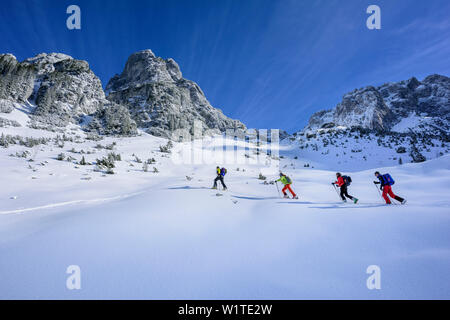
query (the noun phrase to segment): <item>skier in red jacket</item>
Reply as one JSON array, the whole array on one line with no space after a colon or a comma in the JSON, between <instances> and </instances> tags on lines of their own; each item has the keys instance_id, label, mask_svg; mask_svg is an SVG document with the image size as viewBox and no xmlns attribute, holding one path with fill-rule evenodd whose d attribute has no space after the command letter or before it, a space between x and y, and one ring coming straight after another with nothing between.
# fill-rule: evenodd
<instances>
[{"instance_id":1,"label":"skier in red jacket","mask_svg":"<svg viewBox=\"0 0 450 320\"><path fill-rule=\"evenodd\" d=\"M347 188L349 184L349 182L347 182L341 174L340 172L336 173L337 181L331 183L334 185L338 185L340 188L340 195L343 201L346 202L347 202L346 197L353 201L356 204L358 201L358 199L348 194Z\"/></svg>"}]
</instances>

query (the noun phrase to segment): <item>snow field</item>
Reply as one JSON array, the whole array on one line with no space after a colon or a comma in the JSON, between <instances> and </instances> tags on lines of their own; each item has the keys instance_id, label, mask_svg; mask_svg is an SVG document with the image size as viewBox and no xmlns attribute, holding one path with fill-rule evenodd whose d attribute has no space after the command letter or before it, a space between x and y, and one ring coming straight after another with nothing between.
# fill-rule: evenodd
<instances>
[{"instance_id":1,"label":"snow field","mask_svg":"<svg viewBox=\"0 0 450 320\"><path fill-rule=\"evenodd\" d=\"M348 192L361 200L357 205L341 202L331 184L335 177L335 171L304 168L298 165L310 159L293 159L288 149L281 146L280 168L294 180L293 189L300 196L299 200L279 199L275 185L264 185L257 177L261 171L270 181L277 178L276 167L257 164L224 164L228 170L225 181L230 191L210 190L215 174L215 158L208 164L176 164L157 150L168 140L143 135L136 138L108 139L98 142L104 145L116 141L115 151L123 156L112 176L92 171L92 166L80 166L75 170L74 164L53 159L61 150L53 146L42 146L31 166L44 160L49 163L35 172L27 168L28 161L7 155L26 148L15 146L0 150L0 158L5 188L0 191L1 206L0 225L0 297L4 299L22 298L43 299L47 298L66 299L90 298L121 299L279 299L326 298L359 299L410 298L414 299L449 298L450 240L447 233L450 225L449 207L450 169L448 156L422 163L342 173L351 175L353 182ZM373 184L375 169L391 173L395 180L394 191L408 200L408 205L385 206ZM68 265L79 265L82 272L82 289L70 291L65 287ZM382 290L368 290L366 268L370 265L379 265L382 272ZM142 165L134 161L133 153L143 160L154 157L159 173L143 172ZM86 161L93 161L110 150L101 150L86 156ZM66 143L62 152L68 153L73 144ZM232 150L228 150L225 158L233 158ZM86 144L74 145L76 149L87 148ZM82 180L87 173L92 180ZM172 156L180 149L175 145ZM86 142L93 148L97 142ZM321 163L323 168L332 163Z\"/></svg>"}]
</instances>

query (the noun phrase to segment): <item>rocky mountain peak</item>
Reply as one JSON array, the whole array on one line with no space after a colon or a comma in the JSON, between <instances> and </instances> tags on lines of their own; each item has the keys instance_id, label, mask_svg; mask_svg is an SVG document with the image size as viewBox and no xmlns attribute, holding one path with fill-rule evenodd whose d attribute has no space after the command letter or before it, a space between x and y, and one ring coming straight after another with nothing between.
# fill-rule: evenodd
<instances>
[{"instance_id":1,"label":"rocky mountain peak","mask_svg":"<svg viewBox=\"0 0 450 320\"><path fill-rule=\"evenodd\" d=\"M428 76L423 80L423 83L432 84L440 84L447 87L448 89L450 86L450 78L442 75L437 74L433 74Z\"/></svg>"},{"instance_id":2,"label":"rocky mountain peak","mask_svg":"<svg viewBox=\"0 0 450 320\"><path fill-rule=\"evenodd\" d=\"M407 81L407 86L409 90L414 90L421 84L419 80L416 79L418 78L413 77L411 78Z\"/></svg>"},{"instance_id":3,"label":"rocky mountain peak","mask_svg":"<svg viewBox=\"0 0 450 320\"><path fill-rule=\"evenodd\" d=\"M60 61L63 60L70 59L74 59L70 56L62 53L41 53L33 57L25 59L24 62L35 64L55 63Z\"/></svg>"},{"instance_id":4,"label":"rocky mountain peak","mask_svg":"<svg viewBox=\"0 0 450 320\"><path fill-rule=\"evenodd\" d=\"M127 106L133 118L141 128L145 128L150 134L169 136L174 129L190 129L195 120L202 121L204 129L214 129L219 132L228 129L245 129L244 125L240 121L229 119L219 110L212 107L198 85L194 82L183 78L178 64L172 58L166 59L156 57L150 49L134 53L129 57L121 74L115 76L107 83L106 90L109 100Z\"/></svg>"},{"instance_id":5,"label":"rocky mountain peak","mask_svg":"<svg viewBox=\"0 0 450 320\"><path fill-rule=\"evenodd\" d=\"M54 64L58 63L63 60L74 59L70 56L65 54L59 53L42 53L30 58L26 59L21 63L25 64L32 65L36 66L38 74L42 74L52 72L54 71Z\"/></svg>"},{"instance_id":6,"label":"rocky mountain peak","mask_svg":"<svg viewBox=\"0 0 450 320\"><path fill-rule=\"evenodd\" d=\"M125 67L121 75L114 76L108 83L105 90L108 92L120 90L124 90L129 87L134 87L148 83L169 82L175 82L183 78L178 64L171 58L165 60L159 57L156 57L152 51L148 49L134 53L129 57L125 65Z\"/></svg>"},{"instance_id":7,"label":"rocky mountain peak","mask_svg":"<svg viewBox=\"0 0 450 320\"><path fill-rule=\"evenodd\" d=\"M347 126L362 126L366 128L381 130L385 129L388 124L386 123L393 119L391 112L384 102L380 93L373 86L368 86L368 87L356 90L351 93L344 95L342 101L337 106L334 113L334 122L344 124Z\"/></svg>"},{"instance_id":8,"label":"rocky mountain peak","mask_svg":"<svg viewBox=\"0 0 450 320\"><path fill-rule=\"evenodd\" d=\"M305 130L315 130L325 126L329 128L336 126L349 127L360 127L371 130L382 130L387 131L395 129L395 126L407 118L420 117L430 122L429 117L434 117L434 125L441 127L443 121L450 121L450 78L437 74L426 77L422 82L414 77L403 81L387 83L377 87L369 86L361 89L357 89L344 95L342 100L334 109L313 114ZM414 129L414 123L410 123L411 129Z\"/></svg>"},{"instance_id":9,"label":"rocky mountain peak","mask_svg":"<svg viewBox=\"0 0 450 320\"><path fill-rule=\"evenodd\" d=\"M128 110L120 105L113 104L106 99L100 79L93 73L86 61L74 59L67 55L60 53L43 53L19 63L13 55L0 55L0 99L5 110L10 110L17 103L33 106L30 126L42 128L64 127L70 123L80 124L84 116L91 116L97 119L97 123L102 125L100 132L107 134L133 134L136 130L135 123L130 118ZM120 117L119 124L114 115Z\"/></svg>"}]
</instances>

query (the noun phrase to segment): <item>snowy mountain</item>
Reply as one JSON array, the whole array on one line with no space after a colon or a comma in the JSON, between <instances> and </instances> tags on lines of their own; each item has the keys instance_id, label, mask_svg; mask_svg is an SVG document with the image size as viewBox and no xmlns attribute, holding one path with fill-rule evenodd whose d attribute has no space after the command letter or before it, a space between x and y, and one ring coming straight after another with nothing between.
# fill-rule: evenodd
<instances>
[{"instance_id":1,"label":"snowy mountain","mask_svg":"<svg viewBox=\"0 0 450 320\"><path fill-rule=\"evenodd\" d=\"M400 164L406 162L420 162L442 156L450 151L450 78L439 75L430 75L420 82L415 78L394 83L388 83L378 87L371 86L355 90L344 95L342 101L333 109L318 112L312 115L307 126L303 130L293 134L288 140L295 143L299 149L296 156L314 159L328 158L327 163L334 163L334 167L351 168L355 163L359 167L369 168L375 166Z\"/></svg>"},{"instance_id":2,"label":"snowy mountain","mask_svg":"<svg viewBox=\"0 0 450 320\"><path fill-rule=\"evenodd\" d=\"M178 64L172 59L164 59L155 56L151 50L145 50L131 54L122 73L113 77L106 86L109 100L127 106L133 118L137 123L139 127L145 128L148 133L159 136L169 136L173 130L191 128L195 120L200 121L205 129L215 129L219 132L229 129L238 129L245 130L245 126L239 121L228 118L218 109L212 107L198 85L194 82L183 78Z\"/></svg>"},{"instance_id":3,"label":"snowy mountain","mask_svg":"<svg viewBox=\"0 0 450 320\"><path fill-rule=\"evenodd\" d=\"M10 113L18 107L28 111L29 119L24 125L50 130L60 130L70 124L81 125L84 130L98 134L135 135L137 125L153 135L169 137L174 129L191 129L195 121L201 121L204 130L218 133L230 129L245 130L245 126L239 121L228 118L218 109L212 107L198 85L192 81L183 78L178 65L173 59L165 60L155 56L150 49L131 54L121 75L117 75L108 82L106 89L109 94L106 98L101 82L90 68L88 62L76 59L61 53L40 54L20 62L11 54L0 55L0 113ZM19 125L14 119L1 116L0 121L1 126Z\"/></svg>"},{"instance_id":4,"label":"snowy mountain","mask_svg":"<svg viewBox=\"0 0 450 320\"><path fill-rule=\"evenodd\" d=\"M344 95L342 100L334 109L315 113L311 117L304 131L316 130L322 128L349 127L359 127L372 130L397 131L396 125L400 124L404 119L416 116L422 118L434 118L426 124L432 131L436 130L433 124L445 131L449 131L450 115L450 78L439 75L430 75L421 82L414 78L404 81L384 84L378 87L369 86L364 88L358 89ZM423 131L423 127L411 122L408 128L414 131Z\"/></svg>"},{"instance_id":5,"label":"snowy mountain","mask_svg":"<svg viewBox=\"0 0 450 320\"><path fill-rule=\"evenodd\" d=\"M96 133L130 135L136 134L136 126L125 107L111 102L106 99L101 83L97 76L90 70L89 65L86 61L77 60L67 55L59 53L52 53L38 55L20 62L11 54L0 55L0 99L1 123L5 126L20 123L15 122L13 114L10 119L2 113L8 114L20 109L30 118L22 124L33 128L40 128L48 130L62 130L70 124L85 124L85 130Z\"/></svg>"}]
</instances>

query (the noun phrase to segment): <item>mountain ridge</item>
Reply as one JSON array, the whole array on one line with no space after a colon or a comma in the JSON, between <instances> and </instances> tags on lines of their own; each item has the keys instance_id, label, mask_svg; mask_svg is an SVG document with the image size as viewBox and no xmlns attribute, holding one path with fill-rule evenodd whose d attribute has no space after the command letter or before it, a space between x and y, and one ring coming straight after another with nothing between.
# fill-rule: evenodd
<instances>
[{"instance_id":1,"label":"mountain ridge","mask_svg":"<svg viewBox=\"0 0 450 320\"><path fill-rule=\"evenodd\" d=\"M220 109L212 107L198 84L193 81L183 78L181 71L177 63L171 58L165 59L156 56L150 49L134 52L128 59L121 74L117 74L106 84L107 99L127 106L133 118L139 126L149 133L158 136L170 136L171 132L178 129L191 129L195 120L200 121L205 129L215 129L217 133L226 131L227 129L240 130L245 130L246 126L239 121L226 117Z\"/></svg>"},{"instance_id":2,"label":"mountain ridge","mask_svg":"<svg viewBox=\"0 0 450 320\"><path fill-rule=\"evenodd\" d=\"M52 130L65 127L70 124L82 125L85 131L101 134L136 135L138 126L151 134L158 136L171 137L171 133L177 129L192 130L194 121L199 120L203 125L203 129L218 133L230 129L245 130L245 125L224 115L222 111L211 106L200 87L195 82L183 78L178 64L172 58L164 59L157 56L149 49L131 54L122 73L110 79L104 90L101 81L90 68L89 63L62 53L42 53L19 62L13 54L0 54L0 112L13 110L17 103L26 105L30 111L29 127ZM5 119L1 125L11 125Z\"/></svg>"},{"instance_id":3,"label":"mountain ridge","mask_svg":"<svg viewBox=\"0 0 450 320\"><path fill-rule=\"evenodd\" d=\"M389 131L403 119L414 113L435 117L443 117L449 123L450 119L450 78L437 74L432 74L420 81L413 77L407 80L385 83L379 86L368 86L356 89L343 95L342 100L334 108L315 112L310 118L303 131L313 131L321 128L346 127L361 127L366 129L382 131Z\"/></svg>"}]
</instances>

